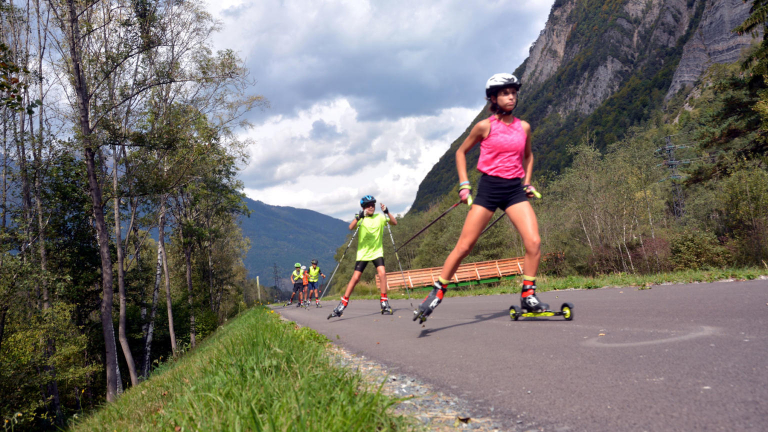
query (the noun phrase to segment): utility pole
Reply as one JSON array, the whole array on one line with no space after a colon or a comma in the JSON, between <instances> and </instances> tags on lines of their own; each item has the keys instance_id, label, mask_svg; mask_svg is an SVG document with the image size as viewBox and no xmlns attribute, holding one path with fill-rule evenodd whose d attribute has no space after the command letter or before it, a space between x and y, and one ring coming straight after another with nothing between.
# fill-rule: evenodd
<instances>
[{"instance_id":1,"label":"utility pole","mask_svg":"<svg viewBox=\"0 0 768 432\"><path fill-rule=\"evenodd\" d=\"M673 136L665 136L665 146L656 151L663 154L665 158L663 163L670 171L670 176L666 178L671 179L673 186L673 208L676 219L681 219L685 213L685 206L684 197L680 181L682 177L679 173L678 168L682 163L690 163L690 161L685 161L677 160L675 154L675 150L690 147L685 145L673 145L671 140Z\"/></svg>"}]
</instances>

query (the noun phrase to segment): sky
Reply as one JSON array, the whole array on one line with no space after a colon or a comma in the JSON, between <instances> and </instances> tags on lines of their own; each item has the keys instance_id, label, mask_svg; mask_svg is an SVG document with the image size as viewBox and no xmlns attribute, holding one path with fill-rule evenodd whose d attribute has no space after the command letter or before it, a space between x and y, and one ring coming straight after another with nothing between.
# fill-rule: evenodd
<instances>
[{"instance_id":1,"label":"sky","mask_svg":"<svg viewBox=\"0 0 768 432\"><path fill-rule=\"evenodd\" d=\"M359 209L359 198L370 193L396 213L404 213L410 208L422 179L484 106L484 84L493 73L512 72L528 57L529 48L542 30L554 0L474 0L415 1L330 0L206 0L209 12L222 22L222 30L213 36L215 49L233 49L244 59L255 83L252 92L267 98L270 107L248 114L253 127L238 133L251 140L249 161L240 174L248 197L273 205L306 208L348 221Z\"/></svg>"}]
</instances>

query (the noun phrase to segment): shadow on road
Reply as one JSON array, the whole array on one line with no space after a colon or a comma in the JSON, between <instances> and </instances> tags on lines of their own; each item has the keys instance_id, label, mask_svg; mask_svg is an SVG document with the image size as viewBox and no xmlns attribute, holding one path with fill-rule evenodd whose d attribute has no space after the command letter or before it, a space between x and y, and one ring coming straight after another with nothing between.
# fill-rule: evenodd
<instances>
[{"instance_id":1,"label":"shadow on road","mask_svg":"<svg viewBox=\"0 0 768 432\"><path fill-rule=\"evenodd\" d=\"M420 338L424 337L428 337L431 333L435 333L444 330L456 327L473 324L494 319L509 316L509 311L501 311L491 314L484 314L476 315L474 320L464 322L443 327L432 329L423 329L418 337Z\"/></svg>"}]
</instances>

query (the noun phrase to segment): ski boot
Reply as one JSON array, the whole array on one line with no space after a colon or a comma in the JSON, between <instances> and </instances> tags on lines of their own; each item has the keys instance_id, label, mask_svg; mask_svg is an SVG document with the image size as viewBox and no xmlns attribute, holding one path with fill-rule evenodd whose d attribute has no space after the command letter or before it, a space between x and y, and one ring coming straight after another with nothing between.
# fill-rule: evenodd
<instances>
[{"instance_id":1,"label":"ski boot","mask_svg":"<svg viewBox=\"0 0 768 432\"><path fill-rule=\"evenodd\" d=\"M543 312L549 310L549 305L540 301L537 297L535 293L536 285L526 285L521 293L521 306L522 310L529 312Z\"/></svg>"},{"instance_id":2,"label":"ski boot","mask_svg":"<svg viewBox=\"0 0 768 432\"><path fill-rule=\"evenodd\" d=\"M287 306L285 307L292 305L292 300L288 300L290 301L288 302L283 306Z\"/></svg>"},{"instance_id":3,"label":"ski boot","mask_svg":"<svg viewBox=\"0 0 768 432\"><path fill-rule=\"evenodd\" d=\"M434 310L441 302L446 291L446 288L441 285L440 282L435 282L433 290L430 293L419 306L418 310L414 311L414 316L413 321L419 320L419 324L424 323Z\"/></svg>"},{"instance_id":4,"label":"ski boot","mask_svg":"<svg viewBox=\"0 0 768 432\"><path fill-rule=\"evenodd\" d=\"M394 315L394 311L393 310L390 306L387 299L380 302L381 308L381 314L384 315L385 313L390 315Z\"/></svg>"},{"instance_id":5,"label":"ski boot","mask_svg":"<svg viewBox=\"0 0 768 432\"><path fill-rule=\"evenodd\" d=\"M340 302L338 306L337 307L333 309L332 313L329 315L327 319L329 319L333 317L341 317L345 308L343 302Z\"/></svg>"},{"instance_id":6,"label":"ski boot","mask_svg":"<svg viewBox=\"0 0 768 432\"><path fill-rule=\"evenodd\" d=\"M298 301L296 307L299 308L303 305L303 302L299 301L299 303Z\"/></svg>"},{"instance_id":7,"label":"ski boot","mask_svg":"<svg viewBox=\"0 0 768 432\"><path fill-rule=\"evenodd\" d=\"M316 308L320 308L322 307L320 303L319 302L318 300L316 303Z\"/></svg>"}]
</instances>

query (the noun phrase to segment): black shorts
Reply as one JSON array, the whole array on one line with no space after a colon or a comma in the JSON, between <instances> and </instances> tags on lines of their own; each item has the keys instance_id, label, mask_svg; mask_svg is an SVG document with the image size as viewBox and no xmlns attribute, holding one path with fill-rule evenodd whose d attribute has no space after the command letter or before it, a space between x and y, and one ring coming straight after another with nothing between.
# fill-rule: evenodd
<instances>
[{"instance_id":1,"label":"black shorts","mask_svg":"<svg viewBox=\"0 0 768 432\"><path fill-rule=\"evenodd\" d=\"M371 261L356 261L355 266L355 271L358 271L363 272L369 262L372 262L376 268L386 265L384 263L384 259L382 256Z\"/></svg>"},{"instance_id":2,"label":"black shorts","mask_svg":"<svg viewBox=\"0 0 768 432\"><path fill-rule=\"evenodd\" d=\"M302 290L303 289L303 285L300 281L299 283L294 283L293 290L294 294L295 293Z\"/></svg>"},{"instance_id":3,"label":"black shorts","mask_svg":"<svg viewBox=\"0 0 768 432\"><path fill-rule=\"evenodd\" d=\"M478 183L478 190L477 195L474 199L474 204L481 206L493 212L498 208L504 211L511 206L527 200L528 199L522 185L522 178L507 179L483 174Z\"/></svg>"}]
</instances>

